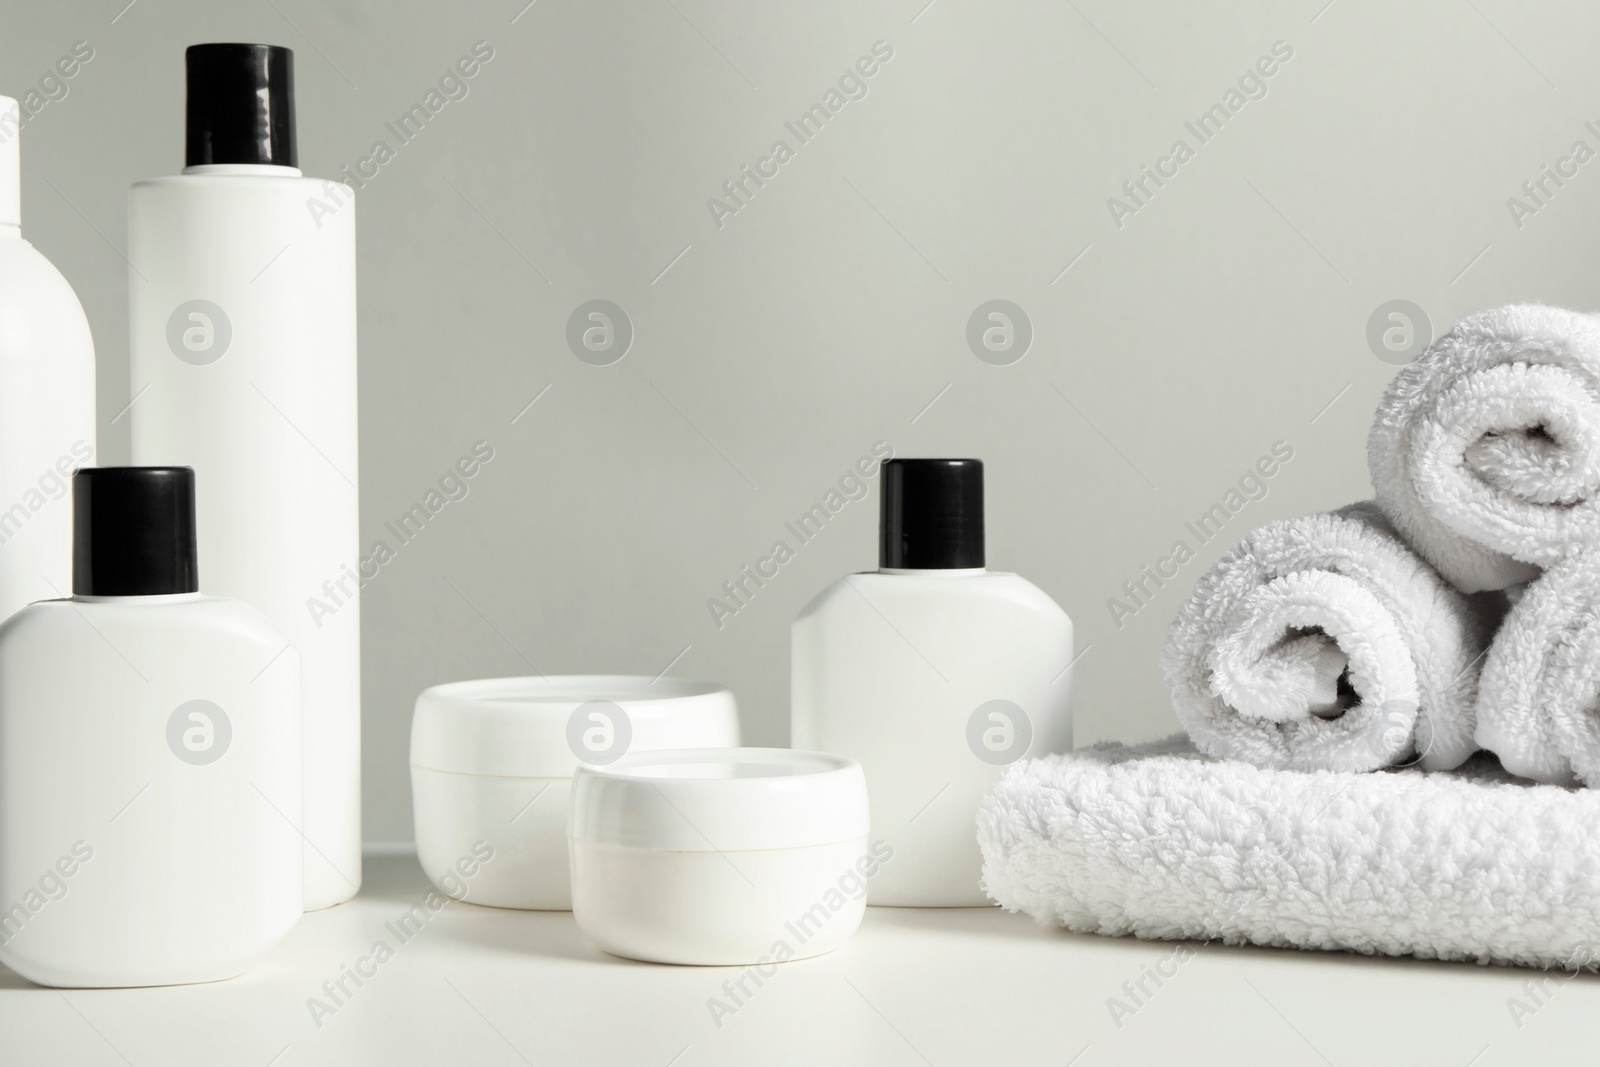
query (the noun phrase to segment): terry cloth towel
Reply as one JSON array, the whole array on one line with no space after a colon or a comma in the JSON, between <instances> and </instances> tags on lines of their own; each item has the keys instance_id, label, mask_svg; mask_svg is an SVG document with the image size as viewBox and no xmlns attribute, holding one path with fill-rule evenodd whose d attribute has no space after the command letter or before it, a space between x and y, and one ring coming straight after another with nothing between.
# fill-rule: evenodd
<instances>
[{"instance_id":1,"label":"terry cloth towel","mask_svg":"<svg viewBox=\"0 0 1600 1067\"><path fill-rule=\"evenodd\" d=\"M1170 626L1162 664L1177 716L1202 753L1277 769L1367 771L1418 760L1427 770L1457 767L1473 753L1478 664L1493 626L1487 606L1456 592L1408 548L1369 501L1330 513L1268 523L1252 533L1207 572Z\"/></svg>"},{"instance_id":2,"label":"terry cloth towel","mask_svg":"<svg viewBox=\"0 0 1600 1067\"><path fill-rule=\"evenodd\" d=\"M1513 780L1482 755L1457 772L1426 772L1416 768L1372 774L1278 772L1200 756L1180 737L1142 748L1107 745L1013 765L982 804L977 817L986 892L1006 908L1076 932L1173 940L1221 939L1225 942L1593 970L1600 933L1600 792Z\"/></svg>"},{"instance_id":3,"label":"terry cloth towel","mask_svg":"<svg viewBox=\"0 0 1600 1067\"><path fill-rule=\"evenodd\" d=\"M1478 743L1496 754L1507 771L1543 782L1600 786L1600 552L1587 552L1554 565L1523 590L1495 638L1481 673L1477 733Z\"/></svg>"},{"instance_id":4,"label":"terry cloth towel","mask_svg":"<svg viewBox=\"0 0 1600 1067\"><path fill-rule=\"evenodd\" d=\"M1467 593L1505 588L1525 581L1580 547L1600 546L1600 326L1590 316L1546 306L1518 305L1479 313L1464 319L1394 377L1381 402L1368 439L1369 466L1378 502L1412 546L1457 588Z\"/></svg>"}]
</instances>

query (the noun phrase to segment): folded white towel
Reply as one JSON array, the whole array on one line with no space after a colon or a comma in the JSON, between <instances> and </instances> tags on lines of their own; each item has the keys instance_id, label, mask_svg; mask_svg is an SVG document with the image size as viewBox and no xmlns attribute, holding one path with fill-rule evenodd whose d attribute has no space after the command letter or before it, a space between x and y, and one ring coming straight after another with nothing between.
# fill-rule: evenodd
<instances>
[{"instance_id":1,"label":"folded white towel","mask_svg":"<svg viewBox=\"0 0 1600 1067\"><path fill-rule=\"evenodd\" d=\"M1553 565L1522 591L1491 646L1481 673L1477 733L1478 743L1498 756L1507 771L1539 781L1566 784L1579 780L1591 786L1600 785L1600 552L1588 552Z\"/></svg>"},{"instance_id":2,"label":"folded white towel","mask_svg":"<svg viewBox=\"0 0 1600 1067\"><path fill-rule=\"evenodd\" d=\"M1142 749L1106 746L1015 764L983 802L977 817L986 891L1004 907L1077 932L1165 939L1197 939L1551 967L1594 967L1600 921L1600 792L1514 781L1481 756L1458 772L1430 773L1415 768L1375 774L1305 773L1269 770L1199 757L1180 737Z\"/></svg>"},{"instance_id":3,"label":"folded white towel","mask_svg":"<svg viewBox=\"0 0 1600 1067\"><path fill-rule=\"evenodd\" d=\"M1394 377L1380 404L1368 441L1369 464L1377 501L1411 545L1463 592L1500 589L1534 578L1540 570L1584 547L1600 547L1600 327L1591 316L1545 306L1517 305L1479 313L1464 319Z\"/></svg>"},{"instance_id":4,"label":"folded white towel","mask_svg":"<svg viewBox=\"0 0 1600 1067\"><path fill-rule=\"evenodd\" d=\"M1372 503L1359 503L1332 513L1266 523L1223 557L1201 581L1170 627L1162 664L1177 716L1202 752L1280 769L1366 771L1416 760L1429 770L1456 767L1472 754L1478 668L1492 625L1485 606L1456 592L1406 546Z\"/></svg>"}]
</instances>

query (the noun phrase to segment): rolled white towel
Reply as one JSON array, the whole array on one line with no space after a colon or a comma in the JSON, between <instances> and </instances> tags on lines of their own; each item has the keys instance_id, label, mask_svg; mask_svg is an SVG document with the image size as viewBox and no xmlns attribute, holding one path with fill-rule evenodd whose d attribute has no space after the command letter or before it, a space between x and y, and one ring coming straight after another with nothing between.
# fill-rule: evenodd
<instances>
[{"instance_id":1,"label":"rolled white towel","mask_svg":"<svg viewBox=\"0 0 1600 1067\"><path fill-rule=\"evenodd\" d=\"M1378 503L1413 547L1449 581L1463 592L1502 589L1534 578L1540 570L1578 550L1600 546L1600 327L1591 316L1540 305L1516 305L1474 314L1460 322L1391 380L1367 440L1369 464Z\"/></svg>"},{"instance_id":2,"label":"rolled white towel","mask_svg":"<svg viewBox=\"0 0 1600 1067\"><path fill-rule=\"evenodd\" d=\"M1201 752L1276 769L1366 771L1415 761L1429 769L1456 768L1474 751L1474 719L1479 663L1493 626L1488 606L1455 591L1405 545L1374 505L1365 501L1331 513L1265 524L1228 553L1203 577L1169 629L1162 665L1178 717Z\"/></svg>"},{"instance_id":3,"label":"rolled white towel","mask_svg":"<svg viewBox=\"0 0 1600 1067\"><path fill-rule=\"evenodd\" d=\"M1522 591L1495 638L1481 672L1476 739L1481 746L1495 753L1509 772L1547 783L1600 785L1600 552L1587 552L1553 565Z\"/></svg>"}]
</instances>

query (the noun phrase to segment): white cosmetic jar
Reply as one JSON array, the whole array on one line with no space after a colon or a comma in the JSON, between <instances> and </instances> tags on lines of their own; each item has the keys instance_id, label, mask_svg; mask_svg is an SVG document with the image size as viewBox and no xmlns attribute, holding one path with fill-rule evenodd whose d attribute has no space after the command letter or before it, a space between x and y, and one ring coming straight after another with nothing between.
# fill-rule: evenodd
<instances>
[{"instance_id":1,"label":"white cosmetic jar","mask_svg":"<svg viewBox=\"0 0 1600 1067\"><path fill-rule=\"evenodd\" d=\"M729 689L713 683L641 676L549 676L466 681L431 687L418 696L412 725L410 759L416 844L421 867L439 889L455 899L502 908L564 910L571 908L566 833L568 797L573 774L585 761L602 765L639 751L739 744L736 702Z\"/></svg>"},{"instance_id":2,"label":"white cosmetic jar","mask_svg":"<svg viewBox=\"0 0 1600 1067\"><path fill-rule=\"evenodd\" d=\"M617 956L662 963L708 965L766 965L820 954L838 947L858 928L864 913L867 881L883 859L868 849L869 811L864 773L858 763L842 756L786 749L737 748L638 753L607 766L582 766L574 776L568 828L574 917L582 931L602 949Z\"/></svg>"}]
</instances>

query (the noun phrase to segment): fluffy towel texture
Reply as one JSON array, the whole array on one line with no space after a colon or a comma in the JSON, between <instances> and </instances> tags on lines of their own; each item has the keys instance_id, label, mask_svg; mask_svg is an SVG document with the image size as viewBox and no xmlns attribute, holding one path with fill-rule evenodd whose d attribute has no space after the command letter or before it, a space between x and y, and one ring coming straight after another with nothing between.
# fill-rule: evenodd
<instances>
[{"instance_id":1,"label":"fluffy towel texture","mask_svg":"<svg viewBox=\"0 0 1600 1067\"><path fill-rule=\"evenodd\" d=\"M1363 502L1330 514L1273 522L1259 528L1221 559L1201 581L1170 627L1162 664L1177 715L1201 752L1276 769L1368 771L1417 759L1429 770L1457 767L1473 753L1478 662L1492 629L1485 606L1454 591L1405 545L1373 505Z\"/></svg>"},{"instance_id":2,"label":"fluffy towel texture","mask_svg":"<svg viewBox=\"0 0 1600 1067\"><path fill-rule=\"evenodd\" d=\"M1477 731L1478 744L1497 754L1507 771L1543 782L1569 784L1578 779L1591 786L1600 785L1600 552L1589 552L1556 564L1522 592L1493 643L1482 672Z\"/></svg>"},{"instance_id":3,"label":"fluffy towel texture","mask_svg":"<svg viewBox=\"0 0 1600 1067\"><path fill-rule=\"evenodd\" d=\"M1483 312L1464 319L1394 377L1381 403L1368 440L1369 463L1377 500L1407 540L1455 586L1465 592L1501 589L1532 579L1542 569L1582 549L1600 546L1600 326L1589 316L1551 307L1520 305Z\"/></svg>"},{"instance_id":4,"label":"fluffy towel texture","mask_svg":"<svg viewBox=\"0 0 1600 1067\"><path fill-rule=\"evenodd\" d=\"M1538 966L1593 967L1600 921L1600 793L1514 781L1482 756L1458 772L1430 773L1415 769L1372 774L1277 772L1200 757L1180 738L1142 749L1105 746L1014 765L984 801L977 816L986 891L1004 907L1079 932L1163 939L1194 939Z\"/></svg>"}]
</instances>

